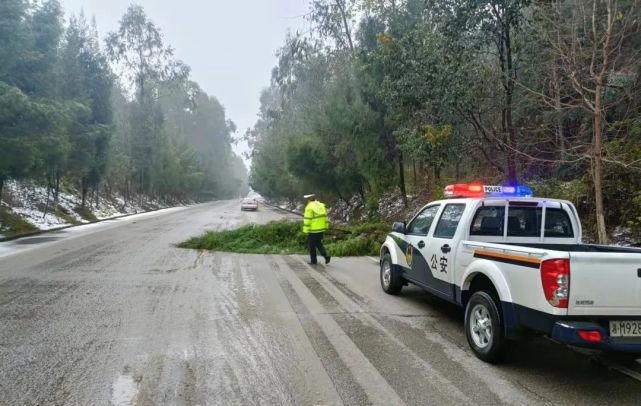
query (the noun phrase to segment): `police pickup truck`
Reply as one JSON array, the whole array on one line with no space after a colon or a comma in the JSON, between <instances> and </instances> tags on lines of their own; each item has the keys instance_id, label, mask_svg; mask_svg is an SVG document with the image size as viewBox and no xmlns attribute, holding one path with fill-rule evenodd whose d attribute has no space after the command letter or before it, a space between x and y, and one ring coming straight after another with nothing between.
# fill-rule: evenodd
<instances>
[{"instance_id":1,"label":"police pickup truck","mask_svg":"<svg viewBox=\"0 0 641 406\"><path fill-rule=\"evenodd\" d=\"M380 251L380 280L382 288L387 294L399 294L403 286L412 283L439 297L463 307L465 311L465 332L469 345L477 357L488 362L499 362L511 341L517 339L525 330L542 333L559 342L582 347L637 354L641 353L641 249L583 244L581 226L575 206L568 201L533 197L530 189L523 186L493 186L478 184L455 184L445 188L446 200L432 202L423 207L408 223L395 223Z\"/></svg>"}]
</instances>

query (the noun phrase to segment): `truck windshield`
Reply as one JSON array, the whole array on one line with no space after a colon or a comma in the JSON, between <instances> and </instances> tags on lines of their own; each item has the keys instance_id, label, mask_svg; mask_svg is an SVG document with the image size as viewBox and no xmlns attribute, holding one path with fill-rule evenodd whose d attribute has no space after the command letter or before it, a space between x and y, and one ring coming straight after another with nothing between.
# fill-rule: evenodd
<instances>
[{"instance_id":1,"label":"truck windshield","mask_svg":"<svg viewBox=\"0 0 641 406\"><path fill-rule=\"evenodd\" d=\"M406 233L413 235L427 235L434 219L441 205L434 205L426 208L414 218L410 224L408 225Z\"/></svg>"}]
</instances>

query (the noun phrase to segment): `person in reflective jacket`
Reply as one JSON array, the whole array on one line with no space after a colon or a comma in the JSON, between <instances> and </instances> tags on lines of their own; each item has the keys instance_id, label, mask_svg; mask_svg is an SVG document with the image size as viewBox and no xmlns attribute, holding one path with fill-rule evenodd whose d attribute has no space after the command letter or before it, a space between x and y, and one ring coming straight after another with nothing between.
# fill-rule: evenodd
<instances>
[{"instance_id":1,"label":"person in reflective jacket","mask_svg":"<svg viewBox=\"0 0 641 406\"><path fill-rule=\"evenodd\" d=\"M310 264L317 264L317 249L324 258L327 265L331 258L323 245L322 240L324 233L328 228L327 213L325 205L316 199L314 194L304 196L306 203L304 214L303 227L303 232L307 234L310 257Z\"/></svg>"}]
</instances>

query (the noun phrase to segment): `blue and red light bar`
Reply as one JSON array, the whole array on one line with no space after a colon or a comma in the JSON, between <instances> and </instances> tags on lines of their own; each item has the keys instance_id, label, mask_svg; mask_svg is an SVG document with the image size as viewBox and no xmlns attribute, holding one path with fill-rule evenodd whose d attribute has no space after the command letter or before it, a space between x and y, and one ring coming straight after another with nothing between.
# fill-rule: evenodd
<instances>
[{"instance_id":1,"label":"blue and red light bar","mask_svg":"<svg viewBox=\"0 0 641 406\"><path fill-rule=\"evenodd\" d=\"M532 197L533 195L532 191L529 187L517 185L508 185L502 186L486 185L479 183L472 183L470 184L456 184L446 186L444 192L445 198L465 197L463 198L488 197Z\"/></svg>"}]
</instances>

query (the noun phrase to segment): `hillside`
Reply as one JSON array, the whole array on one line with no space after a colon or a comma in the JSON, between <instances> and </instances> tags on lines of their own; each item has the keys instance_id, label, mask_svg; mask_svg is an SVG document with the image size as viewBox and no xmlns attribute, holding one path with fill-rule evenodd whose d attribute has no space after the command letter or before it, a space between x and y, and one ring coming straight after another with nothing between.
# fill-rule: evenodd
<instances>
[{"instance_id":1,"label":"hillside","mask_svg":"<svg viewBox=\"0 0 641 406\"><path fill-rule=\"evenodd\" d=\"M152 199L147 199L132 201L126 201L122 196L115 192L110 194L105 191L94 193L87 199L84 210L82 206L82 200L78 191L71 188L64 189L60 192L56 201L51 192L47 193L47 188L30 182L8 181L5 186L0 207L0 239L33 232L40 230L50 230L69 226L89 223L120 216L154 210L186 202L175 201L171 204Z\"/></svg>"}]
</instances>

